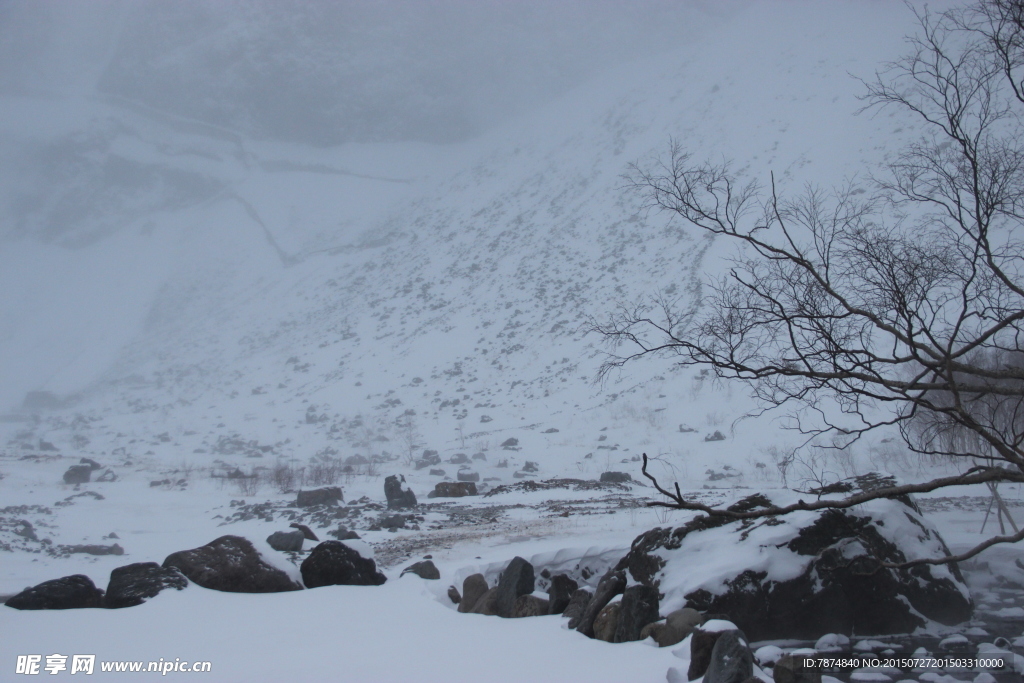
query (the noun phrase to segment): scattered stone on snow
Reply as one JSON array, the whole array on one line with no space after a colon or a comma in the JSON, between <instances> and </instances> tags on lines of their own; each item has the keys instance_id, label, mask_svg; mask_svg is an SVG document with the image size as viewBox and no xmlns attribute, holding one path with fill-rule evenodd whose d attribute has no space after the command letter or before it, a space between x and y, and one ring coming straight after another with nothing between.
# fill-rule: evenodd
<instances>
[{"instance_id":1,"label":"scattered stone on snow","mask_svg":"<svg viewBox=\"0 0 1024 683\"><path fill-rule=\"evenodd\" d=\"M309 507L317 505L335 505L344 500L341 488L333 486L305 491L298 491L295 505L300 508Z\"/></svg>"},{"instance_id":2,"label":"scattered stone on snow","mask_svg":"<svg viewBox=\"0 0 1024 683\"><path fill-rule=\"evenodd\" d=\"M472 611L481 597L487 592L489 588L485 577L481 573L476 573L465 578L463 583L462 598L457 611L467 613Z\"/></svg>"},{"instance_id":3,"label":"scattered stone on snow","mask_svg":"<svg viewBox=\"0 0 1024 683\"><path fill-rule=\"evenodd\" d=\"M124 555L124 550L119 544L115 543L110 545L94 544L87 544L65 545L58 546L58 549L69 554L87 554L100 556L107 555Z\"/></svg>"},{"instance_id":4,"label":"scattered stone on snow","mask_svg":"<svg viewBox=\"0 0 1024 683\"><path fill-rule=\"evenodd\" d=\"M122 608L142 604L146 599L154 597L165 589L172 588L180 591L188 586L188 579L175 568L162 567L154 562L132 564L116 568L111 573L103 605L108 608Z\"/></svg>"},{"instance_id":5,"label":"scattered stone on snow","mask_svg":"<svg viewBox=\"0 0 1024 683\"><path fill-rule=\"evenodd\" d=\"M440 580L440 572L430 559L416 562L403 570L399 576L403 576L407 573L411 573L424 579L433 580Z\"/></svg>"},{"instance_id":6,"label":"scattered stone on snow","mask_svg":"<svg viewBox=\"0 0 1024 683\"><path fill-rule=\"evenodd\" d=\"M285 552L297 552L301 551L305 537L301 531L276 531L266 538L266 542L275 550Z\"/></svg>"},{"instance_id":7,"label":"scattered stone on snow","mask_svg":"<svg viewBox=\"0 0 1024 683\"><path fill-rule=\"evenodd\" d=\"M164 560L163 566L176 568L189 579L202 587L227 592L258 593L282 592L302 589L285 572L264 562L250 541L238 536L226 535L198 548L173 553Z\"/></svg>"},{"instance_id":8,"label":"scattered stone on snow","mask_svg":"<svg viewBox=\"0 0 1024 683\"><path fill-rule=\"evenodd\" d=\"M624 483L632 481L630 474L622 472L607 471L600 474L600 481L607 483Z\"/></svg>"},{"instance_id":9,"label":"scattered stone on snow","mask_svg":"<svg viewBox=\"0 0 1024 683\"><path fill-rule=\"evenodd\" d=\"M94 585L91 579L85 575L77 574L43 582L25 590L10 598L5 602L6 606L21 610L77 609L78 608L103 607L104 592Z\"/></svg>"},{"instance_id":10,"label":"scattered stone on snow","mask_svg":"<svg viewBox=\"0 0 1024 683\"><path fill-rule=\"evenodd\" d=\"M301 565L300 569L304 584L308 588L335 585L381 585L386 582L386 577L376 569L376 565L373 559L363 557L355 550L339 541L324 541L315 547Z\"/></svg>"},{"instance_id":11,"label":"scattered stone on snow","mask_svg":"<svg viewBox=\"0 0 1024 683\"><path fill-rule=\"evenodd\" d=\"M473 496L477 495L477 489L474 482L439 482L435 485L435 489L427 496L432 498L439 497L456 497Z\"/></svg>"}]
</instances>

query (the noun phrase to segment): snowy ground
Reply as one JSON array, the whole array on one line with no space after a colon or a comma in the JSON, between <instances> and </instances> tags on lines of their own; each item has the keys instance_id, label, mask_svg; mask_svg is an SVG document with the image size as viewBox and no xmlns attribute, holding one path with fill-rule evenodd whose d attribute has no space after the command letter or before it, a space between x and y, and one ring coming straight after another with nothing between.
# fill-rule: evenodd
<instances>
[{"instance_id":1,"label":"snowy ground","mask_svg":"<svg viewBox=\"0 0 1024 683\"><path fill-rule=\"evenodd\" d=\"M764 2L724 12L696 39L654 59L623 64L553 103L461 145L354 145L324 149L245 138L93 97L71 103L10 96L0 100L0 142L14 150L79 149L83 187L68 188L39 168L20 179L76 216L29 215L49 232L3 243L0 258L0 596L60 576L84 572L103 588L111 569L202 545L226 533L247 536L273 562L295 573L294 560L267 547L266 536L303 520L323 538L341 523L358 532L390 579L382 588L325 588L278 595L233 595L192 588L131 609L32 613L0 608L0 679L9 680L17 654L96 654L100 660L210 660L213 680L662 681L686 659L644 643L608 645L567 630L558 617L506 620L454 613L445 590L477 570L492 576L516 554L540 564L613 563L642 531L687 521L687 514L644 507L655 494L640 475L640 453L655 457L651 472L715 503L783 485L773 457L795 442L774 414L754 418L747 390L662 361L635 364L595 385L603 349L584 323L652 292L692 299L703 275L720 273L729 248L640 211L638 198L621 190L628 163L662 153L673 135L702 158L734 157L740 170L762 180L770 169L789 188L862 179L915 131L889 112L858 115L861 77L900 54L913 19L900 3ZM976 624L975 641L1024 635L1024 550L1000 547L973 563L970 578L978 605L1001 624ZM787 474L789 487L876 470L911 481L946 471L943 466L914 460L890 434L878 433L845 452L799 462ZM987 501L983 491L956 490L922 502L954 552L977 543ZM383 478L402 473L421 502L419 529L372 530L384 510ZM295 490L330 483L344 488L346 516L295 517ZM427 499L437 481L454 480L462 467L477 473L492 495L459 500ZM605 471L627 472L636 483L600 488L515 489L525 481L596 480ZM112 162L161 181L137 191L98 172ZM399 575L402 568L429 553L443 575L437 583ZM84 457L101 464L89 484L66 486L61 476ZM124 555L71 553L71 546L115 544ZM1023 523L1022 491L1007 487L1002 494ZM193 190L184 200L168 182L184 176ZM416 468L426 450L436 451L440 464ZM111 205L73 204L107 196Z\"/></svg>"}]
</instances>

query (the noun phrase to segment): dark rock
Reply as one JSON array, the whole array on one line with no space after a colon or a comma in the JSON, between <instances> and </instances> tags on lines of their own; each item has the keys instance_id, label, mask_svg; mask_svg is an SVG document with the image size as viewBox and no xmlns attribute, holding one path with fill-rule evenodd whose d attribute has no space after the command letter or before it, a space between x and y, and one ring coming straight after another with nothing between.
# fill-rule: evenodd
<instances>
[{"instance_id":1,"label":"dark rock","mask_svg":"<svg viewBox=\"0 0 1024 683\"><path fill-rule=\"evenodd\" d=\"M455 604L461 604L462 598L457 588L453 585L450 585L447 593L450 600Z\"/></svg>"},{"instance_id":2,"label":"dark rock","mask_svg":"<svg viewBox=\"0 0 1024 683\"><path fill-rule=\"evenodd\" d=\"M239 536L225 535L199 548L172 553L163 561L163 568L175 567L189 579L202 587L226 592L255 593L283 592L302 589L285 572L264 562L251 542Z\"/></svg>"},{"instance_id":3,"label":"dark rock","mask_svg":"<svg viewBox=\"0 0 1024 683\"><path fill-rule=\"evenodd\" d=\"M539 471L539 467L537 463L533 461L526 461L522 469L523 472L528 473L535 473Z\"/></svg>"},{"instance_id":4,"label":"dark rock","mask_svg":"<svg viewBox=\"0 0 1024 683\"><path fill-rule=\"evenodd\" d=\"M489 588L485 578L482 574L478 573L469 576L463 581L462 599L459 605L458 611L465 613L471 612L482 595L487 592Z\"/></svg>"},{"instance_id":5,"label":"dark rock","mask_svg":"<svg viewBox=\"0 0 1024 683\"><path fill-rule=\"evenodd\" d=\"M383 528L405 528L407 520L406 516L399 514L393 514L382 517L377 524Z\"/></svg>"},{"instance_id":6,"label":"dark rock","mask_svg":"<svg viewBox=\"0 0 1024 683\"><path fill-rule=\"evenodd\" d=\"M415 563L406 568L402 571L400 576L408 573L412 573L424 579L433 580L440 580L440 572L431 560L424 560Z\"/></svg>"},{"instance_id":7,"label":"dark rock","mask_svg":"<svg viewBox=\"0 0 1024 683\"><path fill-rule=\"evenodd\" d=\"M716 625L723 628L710 628L706 630L702 628L698 628L693 631L690 643L691 654L688 672L688 679L693 680L705 674L711 662L714 648L719 638L725 633L743 633L734 628L730 628L735 624L718 620L708 620L708 626ZM742 640L747 641L744 635Z\"/></svg>"},{"instance_id":8,"label":"dark rock","mask_svg":"<svg viewBox=\"0 0 1024 683\"><path fill-rule=\"evenodd\" d=\"M309 588L333 585L381 585L386 582L386 577L377 570L373 559L363 558L358 552L339 541L324 541L315 547L307 558L302 562L300 569L304 584Z\"/></svg>"},{"instance_id":9,"label":"dark rock","mask_svg":"<svg viewBox=\"0 0 1024 683\"><path fill-rule=\"evenodd\" d=\"M480 482L480 476L478 472L472 471L459 471L456 476L456 477L459 482Z\"/></svg>"},{"instance_id":10,"label":"dark rock","mask_svg":"<svg viewBox=\"0 0 1024 683\"><path fill-rule=\"evenodd\" d=\"M533 566L523 558L517 556L508 564L502 573L497 585L498 592L497 601L497 614L502 617L510 617L515 600L522 595L531 594L535 587L535 579Z\"/></svg>"},{"instance_id":11,"label":"dark rock","mask_svg":"<svg viewBox=\"0 0 1024 683\"><path fill-rule=\"evenodd\" d=\"M900 563L910 556L948 555L947 547L933 526L909 505L894 500L877 500L851 511L829 510L809 515L785 538L771 540L781 552L788 552L804 563L800 574L780 582L763 571L747 569L725 577L706 577L720 581L724 588L714 593L701 589L684 594L687 606L705 612L726 614L753 639L816 639L825 633L870 633L874 634L909 633L926 623L922 616L950 626L969 619L974 607L956 564L936 569L926 565L903 569L879 568L878 561ZM738 551L746 544L753 555L777 521L771 518L752 523L700 516L675 529L657 528L639 536L617 568L628 569L634 579L668 594L674 587L662 585L661 578L666 561L682 563L690 575L701 570L700 558L687 555L684 543L689 535L725 526L733 530ZM759 494L745 498L729 508L739 511L771 505L769 498ZM909 524L915 527L913 534L897 532Z\"/></svg>"},{"instance_id":12,"label":"dark rock","mask_svg":"<svg viewBox=\"0 0 1024 683\"><path fill-rule=\"evenodd\" d=\"M594 638L594 621L598 614L611 600L615 596L623 592L626 585L626 579L624 573L620 571L610 571L602 577L592 598L586 607L575 630L589 637Z\"/></svg>"},{"instance_id":13,"label":"dark rock","mask_svg":"<svg viewBox=\"0 0 1024 683\"><path fill-rule=\"evenodd\" d=\"M21 610L68 609L95 607L103 607L103 591L97 588L87 576L79 574L43 582L12 597L5 602L6 606Z\"/></svg>"},{"instance_id":14,"label":"dark rock","mask_svg":"<svg viewBox=\"0 0 1024 683\"><path fill-rule=\"evenodd\" d=\"M111 573L103 605L108 608L123 608L141 604L147 599L157 596L162 590L172 588L180 591L188 586L188 581L177 569L162 567L153 561L144 563L136 563L114 569Z\"/></svg>"},{"instance_id":15,"label":"dark rock","mask_svg":"<svg viewBox=\"0 0 1024 683\"><path fill-rule=\"evenodd\" d=\"M565 574L558 574L551 578L550 586L548 591L549 599L549 608L551 614L562 614L569 604L573 593L579 587L577 582Z\"/></svg>"},{"instance_id":16,"label":"dark rock","mask_svg":"<svg viewBox=\"0 0 1024 683\"><path fill-rule=\"evenodd\" d=\"M472 459L475 460L486 461L487 459L486 454L482 452L477 452L472 455Z\"/></svg>"},{"instance_id":17,"label":"dark rock","mask_svg":"<svg viewBox=\"0 0 1024 683\"><path fill-rule=\"evenodd\" d=\"M608 471L601 473L600 480L601 482L616 483L623 483L632 481L630 474L621 472Z\"/></svg>"},{"instance_id":18,"label":"dark rock","mask_svg":"<svg viewBox=\"0 0 1024 683\"><path fill-rule=\"evenodd\" d=\"M561 616L569 618L568 626L572 629L576 629L588 605L592 598L592 593L585 589L577 589L571 594L569 603L563 611Z\"/></svg>"},{"instance_id":19,"label":"dark rock","mask_svg":"<svg viewBox=\"0 0 1024 683\"><path fill-rule=\"evenodd\" d=\"M85 465L89 465L90 469L95 470L102 469L102 467L99 463L94 460L84 457L80 457L80 464Z\"/></svg>"},{"instance_id":20,"label":"dark rock","mask_svg":"<svg viewBox=\"0 0 1024 683\"><path fill-rule=\"evenodd\" d=\"M307 526L293 521L289 526L292 528L297 529L303 535L304 539L316 542L320 540L312 530Z\"/></svg>"},{"instance_id":21,"label":"dark rock","mask_svg":"<svg viewBox=\"0 0 1024 683\"><path fill-rule=\"evenodd\" d=\"M414 508L417 504L417 500L415 495L412 490L405 487L405 479L404 475L391 475L385 478L384 488L388 509L401 509Z\"/></svg>"},{"instance_id":22,"label":"dark rock","mask_svg":"<svg viewBox=\"0 0 1024 683\"><path fill-rule=\"evenodd\" d=\"M342 490L338 487L331 486L307 491L298 491L295 505L298 507L309 507L319 505L335 505L343 501Z\"/></svg>"},{"instance_id":23,"label":"dark rock","mask_svg":"<svg viewBox=\"0 0 1024 683\"><path fill-rule=\"evenodd\" d=\"M513 618L541 616L549 614L549 605L548 601L533 595L520 595L514 602L510 616Z\"/></svg>"},{"instance_id":24,"label":"dark rock","mask_svg":"<svg viewBox=\"0 0 1024 683\"><path fill-rule=\"evenodd\" d=\"M153 488L165 485L171 485L171 479L165 479L161 480L150 481L149 485L152 489Z\"/></svg>"},{"instance_id":25,"label":"dark rock","mask_svg":"<svg viewBox=\"0 0 1024 683\"><path fill-rule=\"evenodd\" d=\"M431 497L456 497L473 496L477 495L477 489L475 483L471 482L438 482L436 485Z\"/></svg>"},{"instance_id":26,"label":"dark rock","mask_svg":"<svg viewBox=\"0 0 1024 683\"><path fill-rule=\"evenodd\" d=\"M615 602L607 605L598 613L594 620L593 629L594 635L594 639L612 643L621 617L621 602Z\"/></svg>"},{"instance_id":27,"label":"dark rock","mask_svg":"<svg viewBox=\"0 0 1024 683\"><path fill-rule=\"evenodd\" d=\"M720 441L725 440L726 436L719 431L717 429L713 434L705 436L704 439L705 442L709 442Z\"/></svg>"},{"instance_id":28,"label":"dark rock","mask_svg":"<svg viewBox=\"0 0 1024 683\"><path fill-rule=\"evenodd\" d=\"M266 542L275 550L285 552L297 552L301 551L305 537L301 531L293 531L289 532L283 531L276 531L266 538Z\"/></svg>"},{"instance_id":29,"label":"dark rock","mask_svg":"<svg viewBox=\"0 0 1024 683\"><path fill-rule=\"evenodd\" d=\"M753 655L750 650L746 637L739 631L725 631L716 641L711 653L710 662L704 676L704 683L743 683L753 675Z\"/></svg>"},{"instance_id":30,"label":"dark rock","mask_svg":"<svg viewBox=\"0 0 1024 683\"><path fill-rule=\"evenodd\" d=\"M88 465L74 465L69 467L63 476L63 481L67 484L76 484L89 483L91 479L92 468Z\"/></svg>"},{"instance_id":31,"label":"dark rock","mask_svg":"<svg viewBox=\"0 0 1024 683\"><path fill-rule=\"evenodd\" d=\"M805 657L786 654L778 659L772 671L774 683L821 683L822 677L820 669L808 668L804 666Z\"/></svg>"},{"instance_id":32,"label":"dark rock","mask_svg":"<svg viewBox=\"0 0 1024 683\"><path fill-rule=\"evenodd\" d=\"M449 464L465 464L471 462L470 458L467 454L463 453L457 453L448 460Z\"/></svg>"},{"instance_id":33,"label":"dark rock","mask_svg":"<svg viewBox=\"0 0 1024 683\"><path fill-rule=\"evenodd\" d=\"M447 475L444 469L436 468L438 469L431 469L428 473L432 476L439 476L443 477Z\"/></svg>"},{"instance_id":34,"label":"dark rock","mask_svg":"<svg viewBox=\"0 0 1024 683\"><path fill-rule=\"evenodd\" d=\"M702 622L702 614L690 608L683 608L669 614L664 622L651 623L641 629L640 640L646 639L649 635L658 643L659 647L668 647L679 643L693 632Z\"/></svg>"},{"instance_id":35,"label":"dark rock","mask_svg":"<svg viewBox=\"0 0 1024 683\"><path fill-rule=\"evenodd\" d=\"M497 605L498 589L495 587L487 590L477 601L475 605L469 612L475 614L481 614L491 616L497 615Z\"/></svg>"},{"instance_id":36,"label":"dark rock","mask_svg":"<svg viewBox=\"0 0 1024 683\"><path fill-rule=\"evenodd\" d=\"M638 584L625 589L622 598L618 624L613 641L618 643L635 641L641 639L641 629L648 624L657 621L659 617L659 596L657 588Z\"/></svg>"}]
</instances>

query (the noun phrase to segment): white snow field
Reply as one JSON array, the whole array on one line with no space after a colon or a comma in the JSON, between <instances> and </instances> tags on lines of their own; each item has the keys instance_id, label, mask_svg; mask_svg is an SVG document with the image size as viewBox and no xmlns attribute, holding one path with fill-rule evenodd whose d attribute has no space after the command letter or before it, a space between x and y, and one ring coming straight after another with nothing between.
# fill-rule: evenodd
<instances>
[{"instance_id":1,"label":"white snow field","mask_svg":"<svg viewBox=\"0 0 1024 683\"><path fill-rule=\"evenodd\" d=\"M253 137L88 91L55 98L9 94L0 98L0 153L8 160L40 158L40 149L72 155L78 171L0 161L4 231L0 233L0 595L80 572L105 589L112 568L152 560L232 534L249 538L267 560L298 577L297 559L271 549L265 537L288 526L296 489L338 484L365 516L303 521L323 539L342 522L357 531L389 581L380 587L337 586L274 594L226 594L192 585L124 610L0 611L0 680L32 680L13 673L18 655L95 654L98 661L210 661L211 671L194 677L219 681L664 681L671 667L686 673L689 642L661 650L649 641L611 645L571 631L560 616L508 620L456 612L445 591L477 570L492 578L516 555L545 566L612 566L648 528L685 523L691 515L644 506L658 495L640 476L640 453L656 456L651 472L717 503L784 487L771 456L797 441L776 413L750 417L756 406L742 384L719 384L668 359L637 362L595 384L606 347L584 325L654 293L692 300L705 276L725 273L732 248L643 209L622 178L631 163L664 155L672 137L700 159L733 159L743 174L795 192L810 184L864 183L884 159L917 134L912 121L888 110L859 113L864 79L903 52L915 17L901 2L772 1L694 4L693 23L674 47L608 68L565 94L458 143L365 143L320 147ZM836 478L877 470L911 481L942 469L910 458L893 434L877 433L859 442L845 457L788 472L791 487L826 472ZM922 507L954 552L978 542L988 490L957 489ZM369 528L390 474L402 474L423 507L414 528ZM977 574L1024 583L1023 551L1005 546L979 558ZM461 453L490 496L427 499L437 482L457 478ZM598 488L521 486L556 479L596 480L606 470L629 473L634 483ZM1020 605L977 577L975 602L1014 617ZM88 484L66 485L61 476L84 457L101 464ZM428 554L442 573L438 582L399 573ZM741 563L727 546L706 548L709 567ZM70 546L116 544L122 556L70 552ZM97 671L93 678L150 680L163 674ZM1001 488L1012 513L1024 508L1018 488ZM438 465L416 468L426 450L437 451ZM16 197L34 197L35 208L18 213Z\"/></svg>"}]
</instances>

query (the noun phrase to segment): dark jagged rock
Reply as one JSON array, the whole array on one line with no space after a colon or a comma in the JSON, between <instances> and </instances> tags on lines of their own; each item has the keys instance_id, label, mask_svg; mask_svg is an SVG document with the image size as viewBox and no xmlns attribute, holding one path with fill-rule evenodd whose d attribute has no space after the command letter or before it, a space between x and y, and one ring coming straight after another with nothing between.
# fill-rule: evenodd
<instances>
[{"instance_id":1,"label":"dark jagged rock","mask_svg":"<svg viewBox=\"0 0 1024 683\"><path fill-rule=\"evenodd\" d=\"M480 482L480 476L478 472L467 470L461 470L457 473L456 477L459 482Z\"/></svg>"},{"instance_id":2,"label":"dark jagged rock","mask_svg":"<svg viewBox=\"0 0 1024 683\"><path fill-rule=\"evenodd\" d=\"M411 573L424 579L433 580L440 580L440 572L431 560L424 560L415 563L406 568L402 571L400 576Z\"/></svg>"},{"instance_id":3,"label":"dark jagged rock","mask_svg":"<svg viewBox=\"0 0 1024 683\"><path fill-rule=\"evenodd\" d=\"M80 464L89 466L91 470L95 470L102 469L102 465L92 459L85 457L80 457Z\"/></svg>"},{"instance_id":4,"label":"dark jagged rock","mask_svg":"<svg viewBox=\"0 0 1024 683\"><path fill-rule=\"evenodd\" d=\"M154 562L136 563L114 569L111 573L103 606L110 608L123 608L141 604L147 599L154 597L166 589L182 590L188 586L188 580L176 568L165 568Z\"/></svg>"},{"instance_id":5,"label":"dark jagged rock","mask_svg":"<svg viewBox=\"0 0 1024 683\"><path fill-rule=\"evenodd\" d=\"M358 552L339 541L325 541L316 546L302 563L300 569L304 584L309 588L333 585L381 585L386 582L386 577L376 569L374 560L362 557Z\"/></svg>"},{"instance_id":6,"label":"dark jagged rock","mask_svg":"<svg viewBox=\"0 0 1024 683\"><path fill-rule=\"evenodd\" d=\"M69 467L63 476L63 481L67 484L76 484L89 483L91 479L91 475L93 468L88 465L74 465Z\"/></svg>"},{"instance_id":7,"label":"dark jagged rock","mask_svg":"<svg viewBox=\"0 0 1024 683\"><path fill-rule=\"evenodd\" d=\"M489 587L483 574L477 573L465 578L463 584L462 599L459 605L458 612L468 613L472 611L481 597L488 591Z\"/></svg>"},{"instance_id":8,"label":"dark jagged rock","mask_svg":"<svg viewBox=\"0 0 1024 683\"><path fill-rule=\"evenodd\" d=\"M615 635L621 616L621 602L614 602L605 606L595 617L593 627L594 639L611 643L615 642Z\"/></svg>"},{"instance_id":9,"label":"dark jagged rock","mask_svg":"<svg viewBox=\"0 0 1024 683\"><path fill-rule=\"evenodd\" d=\"M487 590L477 601L475 605L469 612L471 613L492 616L497 615L497 603L498 589L495 587Z\"/></svg>"},{"instance_id":10,"label":"dark jagged rock","mask_svg":"<svg viewBox=\"0 0 1024 683\"><path fill-rule=\"evenodd\" d=\"M535 590L535 579L533 566L527 560L517 556L510 562L502 573L497 586L498 591L497 602L497 615L504 617L511 617L513 605L519 596L530 594Z\"/></svg>"},{"instance_id":11,"label":"dark jagged rock","mask_svg":"<svg viewBox=\"0 0 1024 683\"><path fill-rule=\"evenodd\" d=\"M577 582L565 574L558 574L552 577L548 593L549 597L549 609L551 614L562 614L569 604L572 595L579 587Z\"/></svg>"},{"instance_id":12,"label":"dark jagged rock","mask_svg":"<svg viewBox=\"0 0 1024 683\"><path fill-rule=\"evenodd\" d=\"M452 584L448 589L447 594L449 598L453 604L461 604L462 598L457 588Z\"/></svg>"},{"instance_id":13,"label":"dark jagged rock","mask_svg":"<svg viewBox=\"0 0 1024 683\"><path fill-rule=\"evenodd\" d=\"M753 656L745 636L739 631L726 631L717 639L711 653L710 661L704 676L704 683L745 683L753 674Z\"/></svg>"},{"instance_id":14,"label":"dark jagged rock","mask_svg":"<svg viewBox=\"0 0 1024 683\"><path fill-rule=\"evenodd\" d=\"M643 627L659 619L659 597L657 588L638 584L625 589L621 603L617 629L615 633L614 642L620 643L640 640Z\"/></svg>"},{"instance_id":15,"label":"dark jagged rock","mask_svg":"<svg viewBox=\"0 0 1024 683\"><path fill-rule=\"evenodd\" d=\"M473 496L478 495L475 483L471 482L438 482L435 486L434 491L430 493L430 497L456 497Z\"/></svg>"},{"instance_id":16,"label":"dark jagged rock","mask_svg":"<svg viewBox=\"0 0 1024 683\"><path fill-rule=\"evenodd\" d=\"M242 537L226 535L198 548L173 553L164 560L163 567L175 567L190 580L203 587L227 592L256 593L282 592L302 589L286 573L264 562L251 542Z\"/></svg>"},{"instance_id":17,"label":"dark jagged rock","mask_svg":"<svg viewBox=\"0 0 1024 683\"><path fill-rule=\"evenodd\" d=\"M412 490L405 487L405 480L404 475L391 475L385 478L384 491L387 502L388 509L401 509L414 508L417 504L417 500L415 495Z\"/></svg>"},{"instance_id":18,"label":"dark jagged rock","mask_svg":"<svg viewBox=\"0 0 1024 683\"><path fill-rule=\"evenodd\" d=\"M77 574L43 582L10 598L5 602L6 606L21 610L70 609L97 607L102 607L104 594L102 590L98 589L86 575Z\"/></svg>"},{"instance_id":19,"label":"dark jagged rock","mask_svg":"<svg viewBox=\"0 0 1024 683\"><path fill-rule=\"evenodd\" d=\"M289 532L283 531L276 531L266 538L266 542L275 550L285 552L297 552L301 551L305 537L301 531L293 531Z\"/></svg>"},{"instance_id":20,"label":"dark jagged rock","mask_svg":"<svg viewBox=\"0 0 1024 683\"><path fill-rule=\"evenodd\" d=\"M626 483L632 481L631 475L627 473L610 471L605 471L600 476L600 481L608 483Z\"/></svg>"},{"instance_id":21,"label":"dark jagged rock","mask_svg":"<svg viewBox=\"0 0 1024 683\"><path fill-rule=\"evenodd\" d=\"M343 500L343 495L340 487L331 486L305 491L298 491L295 505L298 507L309 507L317 505L336 505Z\"/></svg>"},{"instance_id":22,"label":"dark jagged rock","mask_svg":"<svg viewBox=\"0 0 1024 683\"><path fill-rule=\"evenodd\" d=\"M611 600L615 596L623 592L626 585L626 579L624 573L620 571L609 571L600 581L592 598L587 605L575 630L589 637L594 638L594 621L599 613Z\"/></svg>"},{"instance_id":23,"label":"dark jagged rock","mask_svg":"<svg viewBox=\"0 0 1024 683\"><path fill-rule=\"evenodd\" d=\"M320 540L312 530L308 526L294 522L292 522L289 526L301 532L306 540L310 540L316 542Z\"/></svg>"},{"instance_id":24,"label":"dark jagged rock","mask_svg":"<svg viewBox=\"0 0 1024 683\"><path fill-rule=\"evenodd\" d=\"M706 628L698 628L693 631L690 643L691 654L688 672L688 679L693 680L702 676L706 673L711 662L715 645L721 636L726 633L738 633L746 643L746 636L736 628L734 623L723 620L709 620L706 624Z\"/></svg>"},{"instance_id":25,"label":"dark jagged rock","mask_svg":"<svg viewBox=\"0 0 1024 683\"><path fill-rule=\"evenodd\" d=\"M569 619L568 628L576 629L593 595L589 590L583 589L578 589L571 594L569 603L563 611L562 616Z\"/></svg>"}]
</instances>

